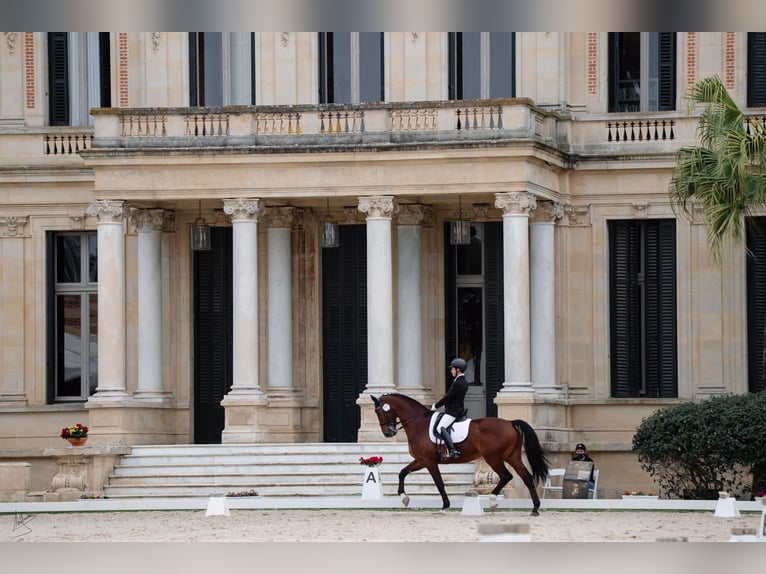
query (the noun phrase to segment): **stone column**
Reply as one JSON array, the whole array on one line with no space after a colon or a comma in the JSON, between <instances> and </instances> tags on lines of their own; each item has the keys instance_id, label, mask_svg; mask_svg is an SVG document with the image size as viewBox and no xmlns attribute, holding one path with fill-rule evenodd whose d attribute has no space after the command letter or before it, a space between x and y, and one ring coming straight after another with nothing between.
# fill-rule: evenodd
<instances>
[{"instance_id":1,"label":"stone column","mask_svg":"<svg viewBox=\"0 0 766 574\"><path fill-rule=\"evenodd\" d=\"M138 386L134 398L146 401L160 402L170 394L163 389L162 373L163 363L163 339L162 318L163 314L162 285L161 235L165 220L166 212L162 209L136 209L131 212L138 236Z\"/></svg>"},{"instance_id":2,"label":"stone column","mask_svg":"<svg viewBox=\"0 0 766 574\"><path fill-rule=\"evenodd\" d=\"M397 216L397 313L398 320L397 329L397 381L398 390L422 402L427 399L422 377L422 353L421 296L421 226L424 216L424 206L420 205L405 204L398 207Z\"/></svg>"},{"instance_id":3,"label":"stone column","mask_svg":"<svg viewBox=\"0 0 766 574\"><path fill-rule=\"evenodd\" d=\"M300 209L286 206L266 209L265 220L267 224L268 254L268 363L267 390L269 405L269 440L273 442L300 442L301 432L301 408L303 404L303 394L293 386L293 349L292 274L291 239L293 222L300 214Z\"/></svg>"},{"instance_id":4,"label":"stone column","mask_svg":"<svg viewBox=\"0 0 766 574\"><path fill-rule=\"evenodd\" d=\"M0 217L0 317L2 317L2 327L0 331L0 404L23 404L26 400L24 363L25 359L25 294L31 291L25 284L25 259L24 246L28 217Z\"/></svg>"},{"instance_id":5,"label":"stone column","mask_svg":"<svg viewBox=\"0 0 766 574\"><path fill-rule=\"evenodd\" d=\"M126 326L125 305L126 301L125 270L124 201L99 200L91 203L86 213L92 217L97 217L98 267L98 385L95 394L90 397L88 402L105 402L122 401L127 397L125 376L126 346Z\"/></svg>"},{"instance_id":6,"label":"stone column","mask_svg":"<svg viewBox=\"0 0 766 574\"><path fill-rule=\"evenodd\" d=\"M529 212L537 207L534 194L513 192L496 194L495 206L503 211L504 287L504 360L505 380L499 394L530 395L532 391L530 359L530 293L529 244Z\"/></svg>"},{"instance_id":7,"label":"stone column","mask_svg":"<svg viewBox=\"0 0 766 574\"><path fill-rule=\"evenodd\" d=\"M356 402L362 407L361 424L358 436L359 441L369 440L380 441L382 436L369 394L378 395L396 390L393 379L395 368L393 346L393 284L391 222L394 206L394 198L390 196L371 196L359 198L359 211L367 214L367 294L368 348L368 379L367 386Z\"/></svg>"},{"instance_id":8,"label":"stone column","mask_svg":"<svg viewBox=\"0 0 766 574\"><path fill-rule=\"evenodd\" d=\"M261 419L268 402L259 385L258 288L258 220L264 209L260 199L235 199L224 201L224 212L231 217L233 232L233 260L232 265L233 287L233 377L232 388L222 401L225 411L226 424L222 434L222 443L262 442L265 438Z\"/></svg>"},{"instance_id":9,"label":"stone column","mask_svg":"<svg viewBox=\"0 0 766 574\"><path fill-rule=\"evenodd\" d=\"M554 396L558 394L556 383L555 295L554 239L555 221L563 216L563 205L552 202L544 202L541 207L535 210L530 226L530 252L531 274L530 282L531 302L531 377L535 395Z\"/></svg>"}]
</instances>

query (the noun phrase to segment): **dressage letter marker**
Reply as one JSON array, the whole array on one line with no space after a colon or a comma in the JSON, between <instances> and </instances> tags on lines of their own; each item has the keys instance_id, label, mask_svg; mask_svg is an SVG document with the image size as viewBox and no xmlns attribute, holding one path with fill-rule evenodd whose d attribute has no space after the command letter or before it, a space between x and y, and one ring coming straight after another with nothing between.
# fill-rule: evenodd
<instances>
[{"instance_id":1,"label":"dressage letter marker","mask_svg":"<svg viewBox=\"0 0 766 574\"><path fill-rule=\"evenodd\" d=\"M363 482L362 499L382 499L382 487L379 472L377 467L369 467L365 469Z\"/></svg>"}]
</instances>

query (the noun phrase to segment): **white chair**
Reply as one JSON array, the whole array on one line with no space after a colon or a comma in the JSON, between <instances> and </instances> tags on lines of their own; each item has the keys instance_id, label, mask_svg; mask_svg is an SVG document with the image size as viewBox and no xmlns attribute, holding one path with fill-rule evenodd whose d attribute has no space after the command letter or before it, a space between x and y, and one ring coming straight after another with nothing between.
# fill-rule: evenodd
<instances>
[{"instance_id":1,"label":"white chair","mask_svg":"<svg viewBox=\"0 0 766 574\"><path fill-rule=\"evenodd\" d=\"M563 492L563 479L566 468L553 468L549 470L548 475L542 488L542 498L545 499L547 491L558 492ZM552 484L552 478L557 478L556 484Z\"/></svg>"}]
</instances>

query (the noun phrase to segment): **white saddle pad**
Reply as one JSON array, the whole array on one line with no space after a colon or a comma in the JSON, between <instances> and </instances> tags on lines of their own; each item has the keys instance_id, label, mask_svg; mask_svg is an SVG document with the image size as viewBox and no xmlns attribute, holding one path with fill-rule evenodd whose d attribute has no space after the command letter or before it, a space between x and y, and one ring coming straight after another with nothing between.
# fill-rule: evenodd
<instances>
[{"instance_id":1,"label":"white saddle pad","mask_svg":"<svg viewBox=\"0 0 766 574\"><path fill-rule=\"evenodd\" d=\"M451 428L451 436L454 444L464 441L467 438L469 427L471 420L469 417L464 420L453 424ZM437 443L437 438L432 431L437 417L441 413L434 412L429 423L429 438L433 443ZM442 442L441 437L438 437L438 442Z\"/></svg>"}]
</instances>

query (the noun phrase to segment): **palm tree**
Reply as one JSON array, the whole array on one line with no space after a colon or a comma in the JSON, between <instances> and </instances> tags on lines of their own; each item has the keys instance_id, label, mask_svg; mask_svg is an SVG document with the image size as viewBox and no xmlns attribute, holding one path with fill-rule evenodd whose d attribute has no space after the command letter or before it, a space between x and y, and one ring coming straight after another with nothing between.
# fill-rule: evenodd
<instances>
[{"instance_id":1,"label":"palm tree","mask_svg":"<svg viewBox=\"0 0 766 574\"><path fill-rule=\"evenodd\" d=\"M697 204L703 208L708 244L713 258L720 262L722 245L729 238L740 244L744 242L743 228L745 217L766 203L766 126L763 121L750 121L733 101L719 77L713 76L702 80L691 87L686 97L690 104L704 106L698 125L699 146L682 148L678 153L678 161L670 183L669 192L674 211L689 214L692 207Z\"/></svg>"}]
</instances>

